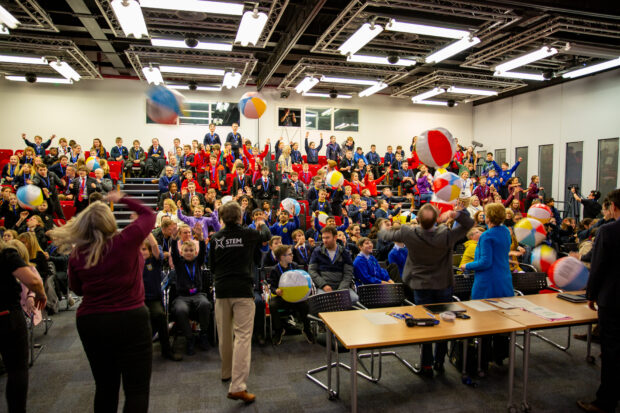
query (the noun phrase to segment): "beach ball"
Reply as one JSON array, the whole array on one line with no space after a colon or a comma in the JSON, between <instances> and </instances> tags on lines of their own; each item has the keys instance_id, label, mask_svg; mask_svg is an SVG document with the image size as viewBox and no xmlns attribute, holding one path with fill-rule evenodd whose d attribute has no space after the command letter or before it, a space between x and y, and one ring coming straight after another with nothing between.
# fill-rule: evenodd
<instances>
[{"instance_id":1,"label":"beach ball","mask_svg":"<svg viewBox=\"0 0 620 413\"><path fill-rule=\"evenodd\" d=\"M321 229L325 227L327 223L327 219L329 216L328 214L320 210L318 216L319 226Z\"/></svg>"},{"instance_id":2,"label":"beach ball","mask_svg":"<svg viewBox=\"0 0 620 413\"><path fill-rule=\"evenodd\" d=\"M18 203L21 207L29 210L34 209L40 205L44 200L42 190L38 186L32 185L26 185L18 188L16 195Z\"/></svg>"},{"instance_id":3,"label":"beach ball","mask_svg":"<svg viewBox=\"0 0 620 413\"><path fill-rule=\"evenodd\" d=\"M448 167L449 164L445 164L435 169L434 179L435 178L436 178L443 174L447 173L448 171L447 167Z\"/></svg>"},{"instance_id":4,"label":"beach ball","mask_svg":"<svg viewBox=\"0 0 620 413\"><path fill-rule=\"evenodd\" d=\"M298 201L292 198L287 198L281 201L280 207L283 211L284 210L288 211L291 216L295 216L299 215L300 211L300 205Z\"/></svg>"},{"instance_id":5,"label":"beach ball","mask_svg":"<svg viewBox=\"0 0 620 413\"><path fill-rule=\"evenodd\" d=\"M527 212L527 216L537 220L544 224L548 223L553 215L551 210L546 204L538 203L540 204L535 204L531 206Z\"/></svg>"},{"instance_id":6,"label":"beach ball","mask_svg":"<svg viewBox=\"0 0 620 413\"><path fill-rule=\"evenodd\" d=\"M557 260L557 255L556 250L546 244L542 244L532 250L531 257L531 264L538 270L536 271L547 273L552 264Z\"/></svg>"},{"instance_id":7,"label":"beach ball","mask_svg":"<svg viewBox=\"0 0 620 413\"><path fill-rule=\"evenodd\" d=\"M532 218L524 218L515 224L514 231L518 242L532 247L536 246L546 238L546 230L541 222Z\"/></svg>"},{"instance_id":8,"label":"beach ball","mask_svg":"<svg viewBox=\"0 0 620 413\"><path fill-rule=\"evenodd\" d=\"M344 182L344 176L338 171L333 171L329 172L326 176L325 181L326 185L330 188L337 188L341 187Z\"/></svg>"},{"instance_id":9,"label":"beach ball","mask_svg":"<svg viewBox=\"0 0 620 413\"><path fill-rule=\"evenodd\" d=\"M294 303L304 301L307 299L310 294L312 287L312 281L310 276L306 271L295 269L283 273L280 278L278 288L282 290L282 297L285 301Z\"/></svg>"},{"instance_id":10,"label":"beach ball","mask_svg":"<svg viewBox=\"0 0 620 413\"><path fill-rule=\"evenodd\" d=\"M266 103L263 99L258 92L246 92L241 98L238 104L239 112L247 118L253 119L257 119L262 116L266 109Z\"/></svg>"},{"instance_id":11,"label":"beach ball","mask_svg":"<svg viewBox=\"0 0 620 413\"><path fill-rule=\"evenodd\" d=\"M455 203L459 199L463 182L457 175L451 172L446 172L436 177L433 181L433 190L437 199L447 203Z\"/></svg>"},{"instance_id":12,"label":"beach ball","mask_svg":"<svg viewBox=\"0 0 620 413\"><path fill-rule=\"evenodd\" d=\"M90 172L94 172L95 170L100 168L99 158L91 156L90 157L86 159L86 163L85 164L87 168Z\"/></svg>"},{"instance_id":13,"label":"beach ball","mask_svg":"<svg viewBox=\"0 0 620 413\"><path fill-rule=\"evenodd\" d=\"M153 121L160 124L176 124L179 116L182 115L184 104L184 96L175 90L169 89L162 85L158 85L150 88L147 92L147 116Z\"/></svg>"},{"instance_id":14,"label":"beach ball","mask_svg":"<svg viewBox=\"0 0 620 413\"><path fill-rule=\"evenodd\" d=\"M232 201L233 199L233 197L229 195L222 197L221 201L223 206L224 205L227 203Z\"/></svg>"},{"instance_id":15,"label":"beach ball","mask_svg":"<svg viewBox=\"0 0 620 413\"><path fill-rule=\"evenodd\" d=\"M392 218L392 222L398 222L404 225L408 222L411 217L411 219L416 218L414 214L413 218L410 216L412 216L411 212L407 210L408 211L403 211L401 212L397 215Z\"/></svg>"},{"instance_id":16,"label":"beach ball","mask_svg":"<svg viewBox=\"0 0 620 413\"><path fill-rule=\"evenodd\" d=\"M418 138L416 146L416 152L421 162L430 167L436 168L448 164L452 159L456 150L456 144L453 136L447 129L439 127L434 129L423 132Z\"/></svg>"},{"instance_id":17,"label":"beach ball","mask_svg":"<svg viewBox=\"0 0 620 413\"><path fill-rule=\"evenodd\" d=\"M589 271L581 261L573 257L565 257L556 261L549 269L548 275L554 285L562 289L569 291L575 291L584 289L587 284L589 273Z\"/></svg>"}]
</instances>

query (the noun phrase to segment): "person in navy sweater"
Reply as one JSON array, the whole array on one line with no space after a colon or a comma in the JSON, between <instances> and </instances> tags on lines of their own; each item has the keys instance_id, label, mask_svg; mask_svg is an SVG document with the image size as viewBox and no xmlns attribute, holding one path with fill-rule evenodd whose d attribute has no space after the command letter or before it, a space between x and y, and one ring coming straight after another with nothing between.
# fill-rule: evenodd
<instances>
[{"instance_id":1,"label":"person in navy sweater","mask_svg":"<svg viewBox=\"0 0 620 413\"><path fill-rule=\"evenodd\" d=\"M117 137L115 141L116 145L110 149L110 156L107 161L114 161L122 163L122 168L124 168L124 164L128 157L129 153L127 147L123 146L123 141L121 137Z\"/></svg>"},{"instance_id":2,"label":"person in navy sweater","mask_svg":"<svg viewBox=\"0 0 620 413\"><path fill-rule=\"evenodd\" d=\"M163 168L165 167L166 161L165 153L163 149L159 144L157 137L152 140L152 146L148 149L146 162L145 163L145 170L148 177L153 177L158 176Z\"/></svg>"},{"instance_id":3,"label":"person in navy sweater","mask_svg":"<svg viewBox=\"0 0 620 413\"><path fill-rule=\"evenodd\" d=\"M160 178L158 183L159 187L160 196L169 191L169 187L171 183L175 183L177 185L177 189L182 185L178 176L174 174L173 168L170 166L165 166L165 175Z\"/></svg>"},{"instance_id":4,"label":"person in navy sweater","mask_svg":"<svg viewBox=\"0 0 620 413\"><path fill-rule=\"evenodd\" d=\"M143 280L145 293L145 304L149 311L151 325L152 331L158 331L161 350L161 357L175 361L183 360L181 356L174 353L170 344L167 320L162 301L162 269L164 258L164 254L160 250L154 235L151 233L139 248L144 260Z\"/></svg>"},{"instance_id":5,"label":"person in navy sweater","mask_svg":"<svg viewBox=\"0 0 620 413\"><path fill-rule=\"evenodd\" d=\"M25 133L22 133L22 138L27 146L34 149L36 155L41 156L45 156L45 150L51 145L52 141L56 136L54 133L46 142L42 142L42 138L38 135L34 137L34 143L28 140Z\"/></svg>"},{"instance_id":6,"label":"person in navy sweater","mask_svg":"<svg viewBox=\"0 0 620 413\"><path fill-rule=\"evenodd\" d=\"M332 160L338 162L339 157L341 154L341 149L339 145L336 141L336 137L332 135L330 138L330 143L327 144L326 150L326 154L327 160Z\"/></svg>"},{"instance_id":7,"label":"person in navy sweater","mask_svg":"<svg viewBox=\"0 0 620 413\"><path fill-rule=\"evenodd\" d=\"M294 164L301 164L303 163L303 159L300 151L299 150L299 143L295 143L291 145L291 149L292 149L290 154L291 162Z\"/></svg>"},{"instance_id":8,"label":"person in navy sweater","mask_svg":"<svg viewBox=\"0 0 620 413\"><path fill-rule=\"evenodd\" d=\"M231 143L231 147L232 151L240 156L242 155L241 150L243 144L242 137L240 133L238 133L239 124L235 121L232 125L232 131L228 134L226 139L226 143Z\"/></svg>"},{"instance_id":9,"label":"person in navy sweater","mask_svg":"<svg viewBox=\"0 0 620 413\"><path fill-rule=\"evenodd\" d=\"M395 282L390 279L388 271L381 267L376 259L372 254L373 250L373 243L368 237L361 237L357 243L360 252L355 259L353 263L354 269L354 280L356 285L373 284L392 284Z\"/></svg>"},{"instance_id":10,"label":"person in navy sweater","mask_svg":"<svg viewBox=\"0 0 620 413\"><path fill-rule=\"evenodd\" d=\"M219 144L221 147L221 141L219 135L215 132L216 126L214 123L210 123L209 126L209 131L205 136L203 142L205 146L208 145L212 145Z\"/></svg>"},{"instance_id":11,"label":"person in navy sweater","mask_svg":"<svg viewBox=\"0 0 620 413\"><path fill-rule=\"evenodd\" d=\"M292 236L293 231L299 228L300 222L297 216L294 217L293 222L290 222L289 212L285 210L280 210L277 214L279 221L274 224L270 228L272 235L277 235L282 237L282 243L286 245L292 245L294 244Z\"/></svg>"},{"instance_id":12,"label":"person in navy sweater","mask_svg":"<svg viewBox=\"0 0 620 413\"><path fill-rule=\"evenodd\" d=\"M307 157L307 164L318 164L319 160L319 152L323 145L323 137L321 132L320 137L320 143L317 149L315 142L308 143L309 132L306 132L305 143L305 149Z\"/></svg>"},{"instance_id":13,"label":"person in navy sweater","mask_svg":"<svg viewBox=\"0 0 620 413\"><path fill-rule=\"evenodd\" d=\"M381 176L380 172L379 167L381 163L381 159L380 155L376 152L376 145L372 144L371 147L370 151L366 154L366 158L368 162L369 167L370 166L374 176Z\"/></svg>"},{"instance_id":14,"label":"person in navy sweater","mask_svg":"<svg viewBox=\"0 0 620 413\"><path fill-rule=\"evenodd\" d=\"M9 163L4 166L2 172L3 185L14 185L20 168L19 165L19 159L15 154L10 157Z\"/></svg>"},{"instance_id":15,"label":"person in navy sweater","mask_svg":"<svg viewBox=\"0 0 620 413\"><path fill-rule=\"evenodd\" d=\"M56 163L49 167L49 171L52 172L61 178L65 177L68 164L68 156L64 155L63 154L60 158L59 162Z\"/></svg>"},{"instance_id":16,"label":"person in navy sweater","mask_svg":"<svg viewBox=\"0 0 620 413\"><path fill-rule=\"evenodd\" d=\"M498 173L499 183L500 187L498 191L504 200L508 197L508 182L512 175L516 170L522 161L521 156L513 166L513 167L509 169L509 164L506 162L502 162L501 169L498 164L493 160L492 163L495 169Z\"/></svg>"}]
</instances>

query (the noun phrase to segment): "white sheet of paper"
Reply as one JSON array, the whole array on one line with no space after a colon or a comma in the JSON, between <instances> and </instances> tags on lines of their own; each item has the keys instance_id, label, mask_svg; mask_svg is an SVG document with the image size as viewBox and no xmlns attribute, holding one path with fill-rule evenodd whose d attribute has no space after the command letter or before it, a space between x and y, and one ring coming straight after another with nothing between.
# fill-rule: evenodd
<instances>
[{"instance_id":1,"label":"white sheet of paper","mask_svg":"<svg viewBox=\"0 0 620 413\"><path fill-rule=\"evenodd\" d=\"M395 318L384 313L372 312L364 315L364 317L372 323L376 325L382 325L397 324L398 320Z\"/></svg>"},{"instance_id":2,"label":"white sheet of paper","mask_svg":"<svg viewBox=\"0 0 620 413\"><path fill-rule=\"evenodd\" d=\"M482 301L466 301L460 303L463 304L475 310L480 311L491 311L496 310L498 309Z\"/></svg>"},{"instance_id":3,"label":"white sheet of paper","mask_svg":"<svg viewBox=\"0 0 620 413\"><path fill-rule=\"evenodd\" d=\"M521 308L542 318L551 321L570 319L570 317L564 314L555 312L551 310L541 306L535 304L524 298L520 297L508 297L506 298L502 298L502 301Z\"/></svg>"},{"instance_id":4,"label":"white sheet of paper","mask_svg":"<svg viewBox=\"0 0 620 413\"><path fill-rule=\"evenodd\" d=\"M510 309L519 307L520 306L510 304L506 302L496 299L489 300L486 300L483 302L491 304L499 308L506 309Z\"/></svg>"}]
</instances>

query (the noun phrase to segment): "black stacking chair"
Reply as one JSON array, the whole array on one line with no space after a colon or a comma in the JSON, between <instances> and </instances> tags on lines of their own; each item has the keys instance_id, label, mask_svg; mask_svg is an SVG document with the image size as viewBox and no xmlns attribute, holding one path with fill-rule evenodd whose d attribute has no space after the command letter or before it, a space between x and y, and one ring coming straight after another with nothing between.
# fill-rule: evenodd
<instances>
[{"instance_id":1,"label":"black stacking chair","mask_svg":"<svg viewBox=\"0 0 620 413\"><path fill-rule=\"evenodd\" d=\"M328 364L306 371L307 378L328 392L329 400L338 397L339 389L340 367L350 370L351 367L339 361L339 353L349 351L340 345L335 336L329 329L325 328L325 335L320 335L315 333L316 342L326 347ZM348 289L346 290L339 290L326 293L313 295L308 299L309 311L308 317L315 324L323 325L323 321L318 317L318 313L325 312L345 311L353 309ZM328 375L326 384L317 379L314 375L327 369L329 365L336 370L336 390L332 389L331 382L331 374ZM358 371L357 374L366 379L371 381L370 377ZM335 362L332 362L332 354L335 353L336 358Z\"/></svg>"},{"instance_id":2,"label":"black stacking chair","mask_svg":"<svg viewBox=\"0 0 620 413\"><path fill-rule=\"evenodd\" d=\"M470 299L474 281L474 273L464 273L457 267L453 267L454 274L454 279L455 283L453 291L453 298L457 301L466 301Z\"/></svg>"}]
</instances>

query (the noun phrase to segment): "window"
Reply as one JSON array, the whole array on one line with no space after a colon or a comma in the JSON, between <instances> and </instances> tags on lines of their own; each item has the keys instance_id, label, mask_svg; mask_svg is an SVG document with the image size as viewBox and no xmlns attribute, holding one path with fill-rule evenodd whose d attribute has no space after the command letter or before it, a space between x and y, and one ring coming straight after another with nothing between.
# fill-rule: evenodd
<instances>
[{"instance_id":1,"label":"window","mask_svg":"<svg viewBox=\"0 0 620 413\"><path fill-rule=\"evenodd\" d=\"M301 127L301 109L293 108L278 108L278 126L283 127Z\"/></svg>"},{"instance_id":2,"label":"window","mask_svg":"<svg viewBox=\"0 0 620 413\"><path fill-rule=\"evenodd\" d=\"M528 175L528 147L516 147L515 150L515 163L519 158L523 158L519 166L515 172L515 176L518 177L521 184L523 188L527 188L530 181Z\"/></svg>"},{"instance_id":3,"label":"window","mask_svg":"<svg viewBox=\"0 0 620 413\"><path fill-rule=\"evenodd\" d=\"M571 142L566 144L566 157L565 176L564 201L569 200L572 196L568 187L574 186L581 187L582 177L583 147L583 142Z\"/></svg>"},{"instance_id":4,"label":"window","mask_svg":"<svg viewBox=\"0 0 620 413\"><path fill-rule=\"evenodd\" d=\"M207 125L213 122L217 125L230 126L235 122L240 123L240 115L237 107L237 103L231 102L187 102L186 100L183 115L179 117L178 124L191 125ZM146 119L146 123L155 123L147 114Z\"/></svg>"},{"instance_id":5,"label":"window","mask_svg":"<svg viewBox=\"0 0 620 413\"><path fill-rule=\"evenodd\" d=\"M240 114L236 103L228 102L218 102L216 103L211 103L211 117L213 122L217 125L228 126L232 126L233 123L238 123L240 126ZM183 120L180 121L183 123Z\"/></svg>"},{"instance_id":6,"label":"window","mask_svg":"<svg viewBox=\"0 0 620 413\"><path fill-rule=\"evenodd\" d=\"M540 145L539 148L539 169L538 167L540 182L540 187L544 188L543 193L545 198L550 197L552 193L553 185L553 144L549 145ZM529 185L529 179L526 184Z\"/></svg>"},{"instance_id":7,"label":"window","mask_svg":"<svg viewBox=\"0 0 620 413\"><path fill-rule=\"evenodd\" d=\"M600 139L598 142L598 157L597 188L601 193L601 198L603 198L611 191L617 187L618 167L619 138L613 138L609 139ZM589 190L581 192L584 194L589 193Z\"/></svg>"},{"instance_id":8,"label":"window","mask_svg":"<svg viewBox=\"0 0 620 413\"><path fill-rule=\"evenodd\" d=\"M305 129L310 130L325 130L327 131L331 130L332 120L332 108L306 108L305 113Z\"/></svg>"},{"instance_id":9,"label":"window","mask_svg":"<svg viewBox=\"0 0 620 413\"><path fill-rule=\"evenodd\" d=\"M358 110L354 109L340 109L334 108L334 130L339 131L359 131Z\"/></svg>"},{"instance_id":10,"label":"window","mask_svg":"<svg viewBox=\"0 0 620 413\"><path fill-rule=\"evenodd\" d=\"M506 162L506 149L496 149L494 159L499 166L500 164L500 167L503 162Z\"/></svg>"},{"instance_id":11,"label":"window","mask_svg":"<svg viewBox=\"0 0 620 413\"><path fill-rule=\"evenodd\" d=\"M476 175L481 176L483 172L482 163L486 160L486 156L487 152L488 151L480 150L475 152L478 158L476 170Z\"/></svg>"}]
</instances>

